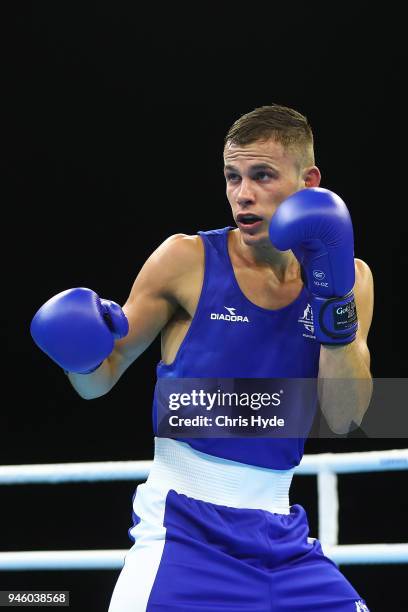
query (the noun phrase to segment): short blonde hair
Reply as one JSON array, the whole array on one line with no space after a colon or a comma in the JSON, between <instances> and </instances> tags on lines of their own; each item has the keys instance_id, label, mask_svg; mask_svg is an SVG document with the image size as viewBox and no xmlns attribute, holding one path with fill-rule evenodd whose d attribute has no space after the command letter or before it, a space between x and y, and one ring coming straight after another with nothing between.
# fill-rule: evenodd
<instances>
[{"instance_id":1,"label":"short blonde hair","mask_svg":"<svg viewBox=\"0 0 408 612\"><path fill-rule=\"evenodd\" d=\"M300 166L303 167L315 164L314 151L314 141L311 127L306 117L294 109L276 104L259 107L237 119L228 131L224 140L225 147L231 144L242 145L250 144L258 140L265 141L271 138L280 143L286 148L295 152L298 157Z\"/></svg>"}]
</instances>

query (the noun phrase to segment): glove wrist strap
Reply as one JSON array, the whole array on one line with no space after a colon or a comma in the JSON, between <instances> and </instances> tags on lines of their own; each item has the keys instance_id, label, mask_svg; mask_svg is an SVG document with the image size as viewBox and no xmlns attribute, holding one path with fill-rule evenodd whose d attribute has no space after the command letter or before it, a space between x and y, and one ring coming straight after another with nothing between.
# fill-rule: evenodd
<instances>
[{"instance_id":1,"label":"glove wrist strap","mask_svg":"<svg viewBox=\"0 0 408 612\"><path fill-rule=\"evenodd\" d=\"M332 345L350 344L355 338L358 326L357 313L353 290L344 297L322 298L312 294L311 297L316 339L323 344Z\"/></svg>"}]
</instances>

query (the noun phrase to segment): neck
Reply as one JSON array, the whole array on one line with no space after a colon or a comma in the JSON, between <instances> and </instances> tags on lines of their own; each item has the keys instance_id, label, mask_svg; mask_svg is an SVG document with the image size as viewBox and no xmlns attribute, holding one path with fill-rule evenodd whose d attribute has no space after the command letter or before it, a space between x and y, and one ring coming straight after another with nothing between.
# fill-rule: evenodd
<instances>
[{"instance_id":1,"label":"neck","mask_svg":"<svg viewBox=\"0 0 408 612\"><path fill-rule=\"evenodd\" d=\"M279 251L271 244L269 240L262 241L255 245L250 246L244 243L240 230L235 230L231 232L233 240L233 246L236 253L243 263L250 267L269 269L276 277L280 283L295 281L301 278L299 263L291 250L285 251Z\"/></svg>"}]
</instances>

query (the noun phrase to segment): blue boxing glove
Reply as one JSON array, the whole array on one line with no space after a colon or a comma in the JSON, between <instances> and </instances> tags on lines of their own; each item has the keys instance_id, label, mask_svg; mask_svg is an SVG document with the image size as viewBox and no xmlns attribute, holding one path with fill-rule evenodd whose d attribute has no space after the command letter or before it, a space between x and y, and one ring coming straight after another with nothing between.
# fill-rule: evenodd
<instances>
[{"instance_id":1,"label":"blue boxing glove","mask_svg":"<svg viewBox=\"0 0 408 612\"><path fill-rule=\"evenodd\" d=\"M76 288L61 292L46 302L35 315L31 323L30 331L35 342L45 353L66 371L84 374L94 371L112 351L114 346L114 339L118 339L127 335L129 328L127 318L119 305L114 302L102 299L92 290L85 288Z\"/></svg>"},{"instance_id":2,"label":"blue boxing glove","mask_svg":"<svg viewBox=\"0 0 408 612\"><path fill-rule=\"evenodd\" d=\"M281 203L271 220L269 228L269 236L273 245L280 250L292 250L301 265L303 281L309 291L316 339L323 344L332 345L346 345L355 339L358 324L353 289L355 280L353 227L348 209L340 197L331 191L320 188L308 188L296 192Z\"/></svg>"}]
</instances>

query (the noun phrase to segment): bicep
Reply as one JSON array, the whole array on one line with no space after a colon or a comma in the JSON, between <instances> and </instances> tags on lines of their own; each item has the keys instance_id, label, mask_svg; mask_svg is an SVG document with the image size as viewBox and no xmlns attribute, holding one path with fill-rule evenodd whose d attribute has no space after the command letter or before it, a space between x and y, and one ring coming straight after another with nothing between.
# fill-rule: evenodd
<instances>
[{"instance_id":1,"label":"bicep","mask_svg":"<svg viewBox=\"0 0 408 612\"><path fill-rule=\"evenodd\" d=\"M115 346L114 350L110 356L109 360L115 374L116 379L120 377L124 372L151 344L171 317L175 309L168 300L160 296L155 295L149 292L140 292L138 296L132 302L128 302L122 307L128 319L129 325L129 334L124 338L115 342Z\"/></svg>"},{"instance_id":2,"label":"bicep","mask_svg":"<svg viewBox=\"0 0 408 612\"><path fill-rule=\"evenodd\" d=\"M110 358L111 362L121 375L134 360L147 349L172 317L180 305L176 297L178 285L182 282L186 260L183 241L184 235L175 235L166 240L147 260L134 281L129 297L123 308L129 322L129 332L127 336L115 343L115 348Z\"/></svg>"}]
</instances>

